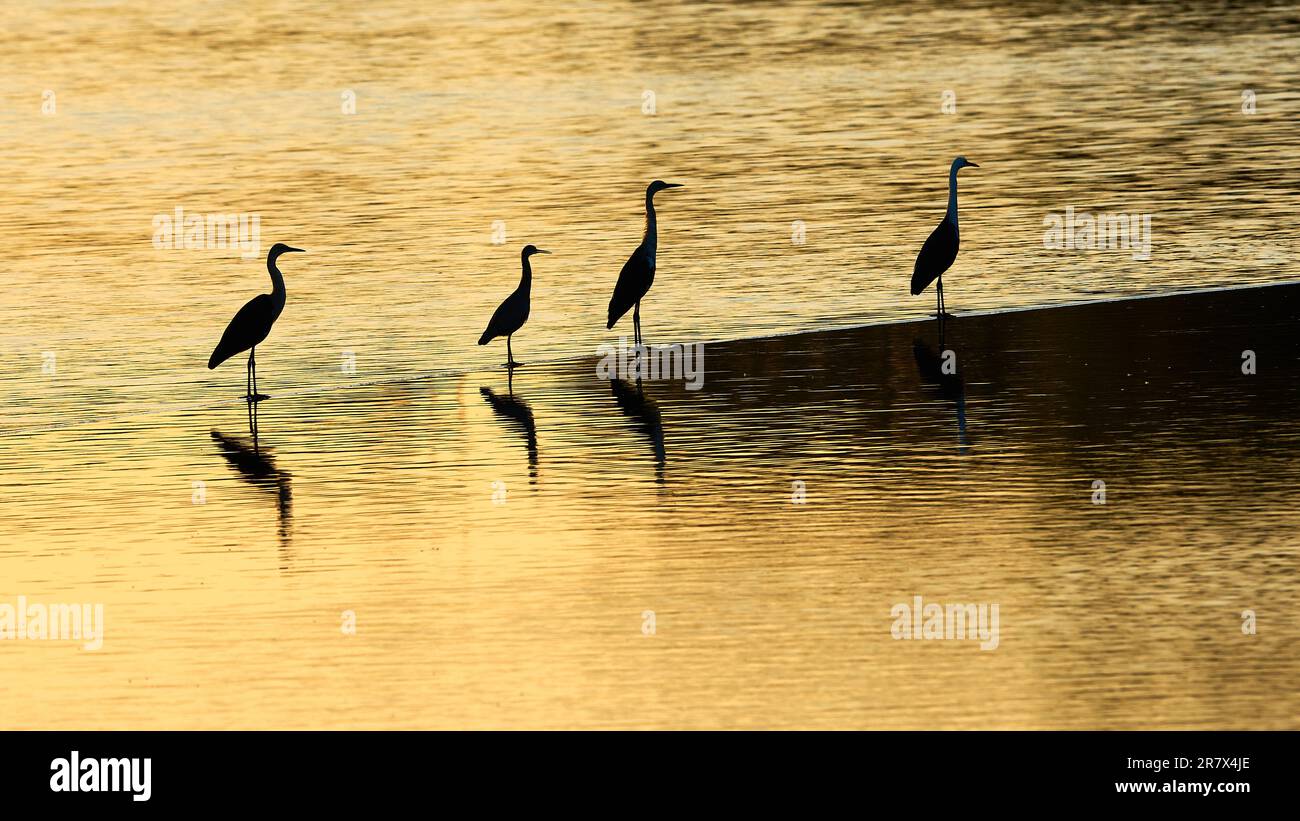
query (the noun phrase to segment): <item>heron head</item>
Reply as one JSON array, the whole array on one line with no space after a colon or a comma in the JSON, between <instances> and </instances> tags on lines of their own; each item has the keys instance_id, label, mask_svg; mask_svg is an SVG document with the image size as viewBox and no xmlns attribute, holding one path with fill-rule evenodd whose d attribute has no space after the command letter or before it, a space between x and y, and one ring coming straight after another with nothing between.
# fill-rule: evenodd
<instances>
[{"instance_id":1,"label":"heron head","mask_svg":"<svg viewBox=\"0 0 1300 821\"><path fill-rule=\"evenodd\" d=\"M282 254L288 252L304 252L304 249L295 248L283 243L277 243L269 250L269 259L273 260L277 258Z\"/></svg>"},{"instance_id":2,"label":"heron head","mask_svg":"<svg viewBox=\"0 0 1300 821\"><path fill-rule=\"evenodd\" d=\"M647 187L647 196L651 197L660 190L671 188L682 187L681 184L667 183L661 180L655 180Z\"/></svg>"},{"instance_id":3,"label":"heron head","mask_svg":"<svg viewBox=\"0 0 1300 821\"><path fill-rule=\"evenodd\" d=\"M535 246L530 244L524 247L522 251L522 257L526 259L535 254L551 254L550 251L539 249Z\"/></svg>"},{"instance_id":4,"label":"heron head","mask_svg":"<svg viewBox=\"0 0 1300 821\"><path fill-rule=\"evenodd\" d=\"M953 162L952 167L952 171L955 172L965 167L970 167L979 168L978 165L968 160L963 156L958 156Z\"/></svg>"}]
</instances>

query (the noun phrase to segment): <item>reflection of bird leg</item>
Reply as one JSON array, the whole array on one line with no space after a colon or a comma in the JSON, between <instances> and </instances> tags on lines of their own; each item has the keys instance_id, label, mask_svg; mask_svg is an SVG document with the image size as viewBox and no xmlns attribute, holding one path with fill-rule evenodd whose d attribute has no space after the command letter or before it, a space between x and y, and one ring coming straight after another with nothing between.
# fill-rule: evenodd
<instances>
[{"instance_id":1,"label":"reflection of bird leg","mask_svg":"<svg viewBox=\"0 0 1300 821\"><path fill-rule=\"evenodd\" d=\"M255 455L260 455L258 440L257 404L254 402L248 402L248 412L250 432L253 438L254 452Z\"/></svg>"},{"instance_id":2,"label":"reflection of bird leg","mask_svg":"<svg viewBox=\"0 0 1300 821\"><path fill-rule=\"evenodd\" d=\"M508 368L508 394L513 398L513 389L512 385L513 377L513 370Z\"/></svg>"}]
</instances>

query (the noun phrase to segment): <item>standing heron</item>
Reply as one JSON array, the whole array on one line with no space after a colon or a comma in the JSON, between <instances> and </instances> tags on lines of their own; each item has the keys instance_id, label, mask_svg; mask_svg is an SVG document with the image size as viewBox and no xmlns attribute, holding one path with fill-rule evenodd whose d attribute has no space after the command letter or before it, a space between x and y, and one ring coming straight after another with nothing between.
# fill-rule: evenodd
<instances>
[{"instance_id":1,"label":"standing heron","mask_svg":"<svg viewBox=\"0 0 1300 821\"><path fill-rule=\"evenodd\" d=\"M518 287L499 305L478 341L478 345L485 345L493 339L502 335L507 336L508 361L505 367L512 369L523 364L513 360L511 345L512 334L520 329L528 319L530 311L530 296L532 280L530 257L534 254L551 254L530 244L523 248L521 253L522 273Z\"/></svg>"},{"instance_id":2,"label":"standing heron","mask_svg":"<svg viewBox=\"0 0 1300 821\"><path fill-rule=\"evenodd\" d=\"M272 283L271 294L260 294L247 302L229 323L208 362L208 369L212 369L233 356L246 350L250 351L246 374L247 400L252 403L269 397L257 393L255 367L255 347L265 339L284 308L287 295L283 277L275 262L281 254L288 252L302 252L303 249L294 248L277 242L270 250L267 259L267 265Z\"/></svg>"},{"instance_id":3,"label":"standing heron","mask_svg":"<svg viewBox=\"0 0 1300 821\"><path fill-rule=\"evenodd\" d=\"M911 292L913 296L921 294L928 285L937 279L937 316L940 320L951 316L944 311L942 275L954 262L959 249L957 190L957 174L960 169L968 166L978 168L977 164L970 162L963 156L959 156L952 162L949 178L949 198L946 215L926 240L916 260L911 281Z\"/></svg>"},{"instance_id":4,"label":"standing heron","mask_svg":"<svg viewBox=\"0 0 1300 821\"><path fill-rule=\"evenodd\" d=\"M635 343L640 346L641 338L639 304L652 285L655 276L657 244L657 225L653 199L654 194L664 189L682 186L655 180L647 188L645 197L646 221L643 240L624 265L621 271L608 307L607 329L612 329L616 323L630 308L634 309L633 317Z\"/></svg>"}]
</instances>

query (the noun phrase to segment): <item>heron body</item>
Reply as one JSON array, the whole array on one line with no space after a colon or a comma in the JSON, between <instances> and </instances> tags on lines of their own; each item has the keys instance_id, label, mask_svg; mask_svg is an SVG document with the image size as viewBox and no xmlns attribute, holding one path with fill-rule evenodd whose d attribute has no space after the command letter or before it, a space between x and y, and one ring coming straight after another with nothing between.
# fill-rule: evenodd
<instances>
[{"instance_id":1,"label":"heron body","mask_svg":"<svg viewBox=\"0 0 1300 821\"><path fill-rule=\"evenodd\" d=\"M959 249L959 231L957 225L951 222L945 217L927 238L917 258L911 283L911 292L913 296L920 294L944 272L950 267L955 260Z\"/></svg>"},{"instance_id":2,"label":"heron body","mask_svg":"<svg viewBox=\"0 0 1300 821\"><path fill-rule=\"evenodd\" d=\"M283 277L276 264L278 257L285 252L298 252L302 250L278 242L270 249L267 259L267 265L272 283L272 293L258 295L247 302L237 313L227 326L219 342L209 358L208 369L214 369L228 359L244 351L250 351L248 367L249 379L248 399L261 398L256 394L255 371L255 347L267 338L273 325L285 307L287 294Z\"/></svg>"},{"instance_id":3,"label":"heron body","mask_svg":"<svg viewBox=\"0 0 1300 821\"><path fill-rule=\"evenodd\" d=\"M278 300L273 294L261 294L248 301L237 313L225 330L220 341L212 353L208 362L208 368L213 369L231 357L253 348L268 336L273 324L283 309L285 302L282 279L278 286L281 295Z\"/></svg>"},{"instance_id":4,"label":"heron body","mask_svg":"<svg viewBox=\"0 0 1300 821\"><path fill-rule=\"evenodd\" d=\"M653 284L656 270L657 236L657 222L653 199L655 193L666 188L682 187L678 184L670 184L655 179L647 188L645 198L646 222L643 240L624 265L620 273L608 307L607 329L612 329L617 322L629 309L634 309L634 331L636 344L640 344L641 338L639 312L639 304Z\"/></svg>"},{"instance_id":5,"label":"heron body","mask_svg":"<svg viewBox=\"0 0 1300 821\"><path fill-rule=\"evenodd\" d=\"M608 307L607 329L612 329L619 319L636 306L649 290L653 283L655 274L655 241L652 235L632 253L622 268Z\"/></svg>"},{"instance_id":6,"label":"heron body","mask_svg":"<svg viewBox=\"0 0 1300 821\"><path fill-rule=\"evenodd\" d=\"M511 348L511 336L526 323L530 312L532 275L530 257L535 253L547 254L551 252L538 249L530 243L521 252L522 271L519 286L499 305L478 341L478 345L485 345L495 338L502 336L507 336L508 356L507 367L513 368L521 364L513 360Z\"/></svg>"},{"instance_id":7,"label":"heron body","mask_svg":"<svg viewBox=\"0 0 1300 821\"><path fill-rule=\"evenodd\" d=\"M960 244L957 197L957 174L960 169L966 167L980 167L958 156L953 162L950 170L948 207L944 218L928 237L916 259L911 282L911 292L913 296L921 294L929 285L937 280L938 316L945 317L943 298L942 274L951 267L957 256Z\"/></svg>"}]
</instances>

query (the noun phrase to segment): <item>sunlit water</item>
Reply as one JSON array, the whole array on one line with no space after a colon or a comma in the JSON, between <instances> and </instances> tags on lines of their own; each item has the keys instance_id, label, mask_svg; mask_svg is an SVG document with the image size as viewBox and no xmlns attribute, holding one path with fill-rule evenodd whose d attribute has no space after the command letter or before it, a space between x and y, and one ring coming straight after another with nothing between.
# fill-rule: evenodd
<instances>
[{"instance_id":1,"label":"sunlit water","mask_svg":"<svg viewBox=\"0 0 1300 821\"><path fill-rule=\"evenodd\" d=\"M0 74L1 231L9 265L1 305L0 600L103 601L108 637L93 653L63 642L2 642L4 726L450 726L1295 727L1296 568L1296 296L1291 288L956 320L945 330L907 323L830 334L825 329L923 316L933 297L906 294L914 253L944 211L948 162L960 152L983 166L962 174L962 252L945 285L957 312L1296 279L1298 15L1285 5L1235 14L1180 5L1056 7L631 4L425 4L169 3L163 8L80 2L57 10L5 5ZM823 332L707 347L704 387L611 385L594 374L606 303L620 264L640 238L644 184L657 176L687 186L660 195L659 277L643 311L649 340L683 342ZM239 358L211 373L203 366L225 323L245 299L269 288L261 256L277 240L309 249L282 260L290 303L258 357L263 404L253 453ZM1001 604L1001 644L893 641L889 608L912 599ZM1151 256L1045 250L1043 218L1066 209L1152 215ZM153 248L153 215L259 212L263 253ZM536 261L533 314L515 354L531 364L507 384L501 348L473 345L494 306L518 281L518 247L529 241L556 252ZM945 349L958 353L959 379L937 370ZM1241 374L1243 349L1260 355L1257 375ZM1245 609L1259 613L1258 635L1241 633ZM1107 505L1092 504L1094 481L1107 482ZM1256 91L1257 113L1243 114L1242 90ZM356 636L340 631L344 610L356 612Z\"/></svg>"}]
</instances>

